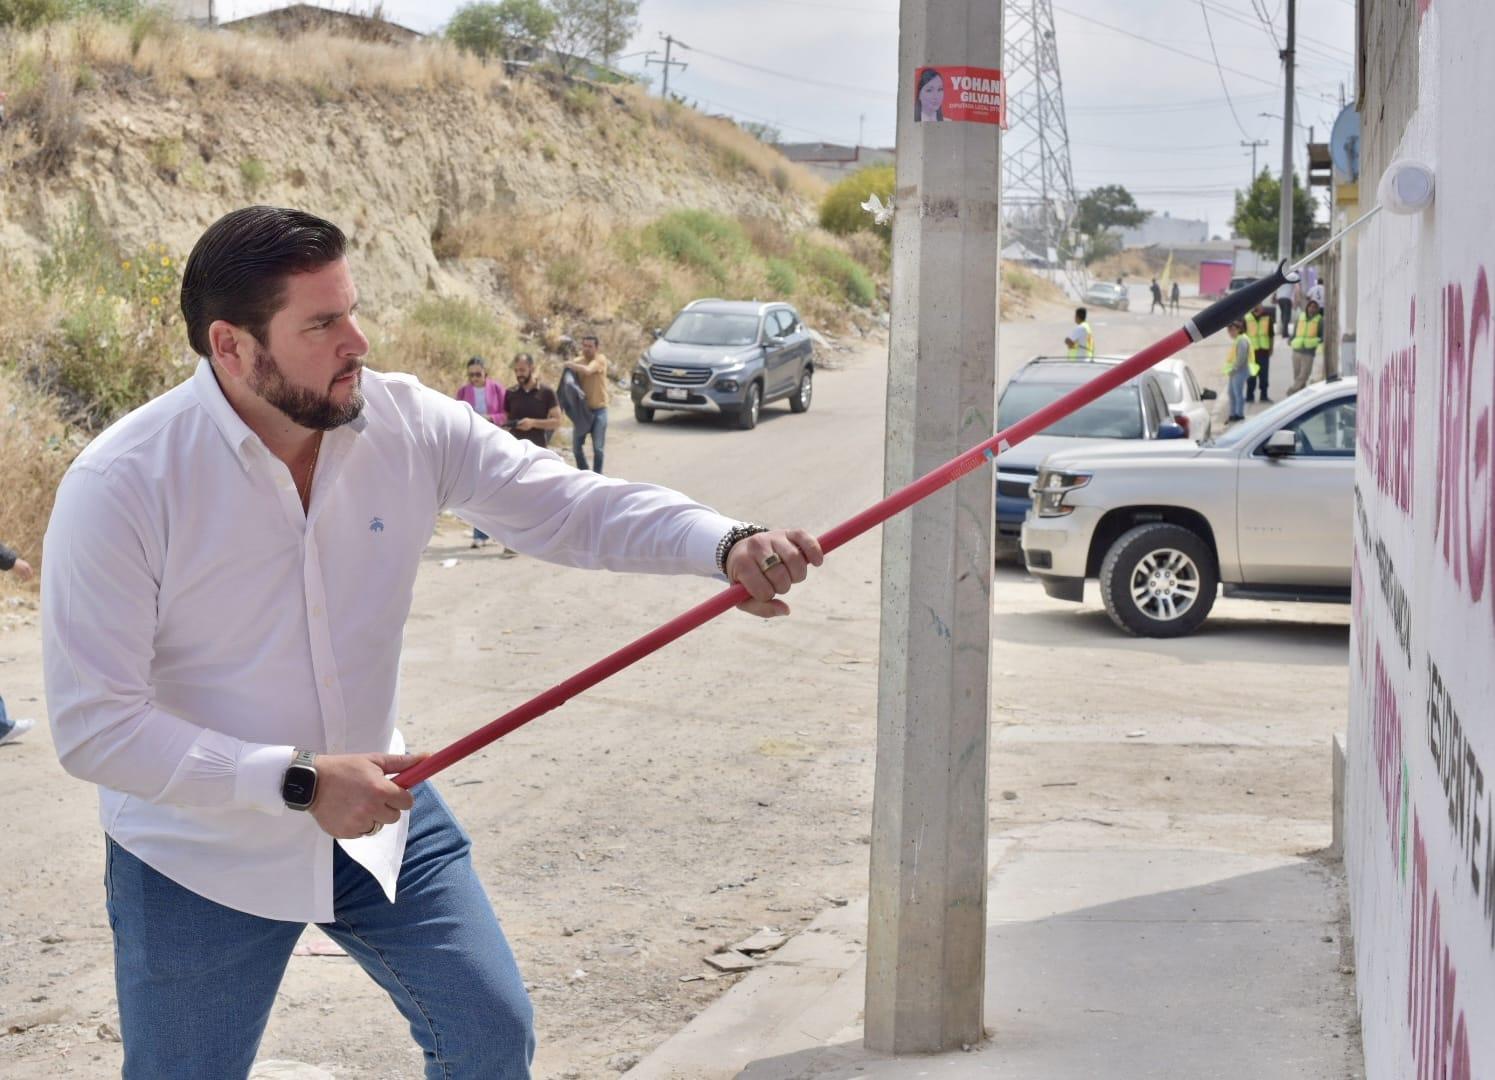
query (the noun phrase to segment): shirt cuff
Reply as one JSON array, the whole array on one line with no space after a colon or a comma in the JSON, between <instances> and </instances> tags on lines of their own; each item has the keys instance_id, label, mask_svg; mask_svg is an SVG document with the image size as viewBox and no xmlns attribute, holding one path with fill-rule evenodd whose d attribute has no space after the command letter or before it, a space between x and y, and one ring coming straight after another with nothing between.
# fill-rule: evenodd
<instances>
[{"instance_id":1,"label":"shirt cuff","mask_svg":"<svg viewBox=\"0 0 1495 1080\"><path fill-rule=\"evenodd\" d=\"M245 743L237 759L235 777L235 802L272 815L279 815L285 812L286 808L281 792L284 775L295 754L295 747Z\"/></svg>"},{"instance_id":2,"label":"shirt cuff","mask_svg":"<svg viewBox=\"0 0 1495 1080\"><path fill-rule=\"evenodd\" d=\"M687 541L687 557L691 566L700 574L726 581L716 560L717 547L724 536L742 522L709 512L693 527Z\"/></svg>"}]
</instances>

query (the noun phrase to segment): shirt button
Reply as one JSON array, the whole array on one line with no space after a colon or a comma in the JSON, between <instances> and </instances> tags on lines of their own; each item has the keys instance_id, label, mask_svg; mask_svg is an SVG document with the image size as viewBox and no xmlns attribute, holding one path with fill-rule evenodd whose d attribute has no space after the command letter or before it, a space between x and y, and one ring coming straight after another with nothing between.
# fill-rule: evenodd
<instances>
[{"instance_id":1,"label":"shirt button","mask_svg":"<svg viewBox=\"0 0 1495 1080\"><path fill-rule=\"evenodd\" d=\"M313 617L321 617L322 613L322 609L320 605L312 607L311 613Z\"/></svg>"},{"instance_id":2,"label":"shirt button","mask_svg":"<svg viewBox=\"0 0 1495 1080\"><path fill-rule=\"evenodd\" d=\"M323 678L323 683L325 687L330 688L333 686L334 681L331 675Z\"/></svg>"}]
</instances>

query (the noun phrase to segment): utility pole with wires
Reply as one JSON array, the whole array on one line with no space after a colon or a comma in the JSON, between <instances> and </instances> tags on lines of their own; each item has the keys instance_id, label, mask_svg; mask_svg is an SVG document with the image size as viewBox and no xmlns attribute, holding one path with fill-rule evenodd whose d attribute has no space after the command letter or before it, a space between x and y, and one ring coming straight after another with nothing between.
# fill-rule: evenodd
<instances>
[{"instance_id":1,"label":"utility pole with wires","mask_svg":"<svg viewBox=\"0 0 1495 1080\"><path fill-rule=\"evenodd\" d=\"M677 43L683 48L688 48L688 46L667 34L660 34L661 39L667 44L663 60L646 57L645 64L657 64L663 67L662 96L666 101L669 97L669 82L670 70L672 66L678 67L683 71L688 67L688 63L671 60L672 47Z\"/></svg>"},{"instance_id":2,"label":"utility pole with wires","mask_svg":"<svg viewBox=\"0 0 1495 1080\"><path fill-rule=\"evenodd\" d=\"M1257 154L1258 148L1268 146L1269 140L1242 140L1239 145L1250 149L1252 160L1251 176L1247 188L1248 194L1257 177Z\"/></svg>"},{"instance_id":3,"label":"utility pole with wires","mask_svg":"<svg viewBox=\"0 0 1495 1080\"><path fill-rule=\"evenodd\" d=\"M1287 14L1287 33L1285 45L1280 54L1285 70L1285 92L1283 116L1283 153L1278 250L1279 259L1292 260L1294 195L1293 166L1295 53L1296 35L1296 0L1286 0Z\"/></svg>"},{"instance_id":4,"label":"utility pole with wires","mask_svg":"<svg viewBox=\"0 0 1495 1080\"><path fill-rule=\"evenodd\" d=\"M974 472L883 526L880 658L864 1012L866 1046L879 1053L945 1052L982 1042L986 935L988 730L990 726L991 595L994 518L992 478ZM1003 0L901 0L897 145L884 485L891 492L929 471L946 455L968 451L990 438L995 418L1002 131L995 123L916 121L917 71L931 65L950 65L949 70L994 70L1002 63Z\"/></svg>"}]
</instances>

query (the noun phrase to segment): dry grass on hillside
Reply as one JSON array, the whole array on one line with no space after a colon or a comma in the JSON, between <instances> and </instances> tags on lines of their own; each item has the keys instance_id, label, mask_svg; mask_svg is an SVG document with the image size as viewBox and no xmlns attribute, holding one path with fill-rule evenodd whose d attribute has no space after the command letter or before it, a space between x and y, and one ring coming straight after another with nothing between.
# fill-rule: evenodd
<instances>
[{"instance_id":1,"label":"dry grass on hillside","mask_svg":"<svg viewBox=\"0 0 1495 1080\"><path fill-rule=\"evenodd\" d=\"M485 92L506 81L502 65L488 65L436 38L404 46L359 41L315 31L290 41L271 36L199 29L156 13L147 13L125 23L88 15L11 37L0 57L0 73L10 85L49 64L80 76L86 89L92 77L111 70L128 71L170 87L217 80L233 88L263 83L302 86L337 98L363 88L407 91L465 87Z\"/></svg>"},{"instance_id":2,"label":"dry grass on hillside","mask_svg":"<svg viewBox=\"0 0 1495 1080\"><path fill-rule=\"evenodd\" d=\"M28 389L15 375L0 368L0 474L0 541L16 549L35 566L40 566L41 543L57 485L78 449L59 417L58 403ZM35 590L35 583L24 587L8 575L1 575L0 589Z\"/></svg>"},{"instance_id":3,"label":"dry grass on hillside","mask_svg":"<svg viewBox=\"0 0 1495 1080\"><path fill-rule=\"evenodd\" d=\"M436 37L402 45L359 41L315 31L293 39L195 28L151 12L124 23L86 16L23 34L0 37L0 85L8 89L10 120L32 131L37 145L33 160L49 175L79 136L75 98L120 75L148 79L165 89L217 83L236 91L267 84L302 88L317 102L345 100L365 92L410 93L465 90L490 98L502 94L508 103L551 95L573 110L590 108L602 93L614 98L642 124L676 129L686 138L707 147L727 171L751 171L784 193L815 200L825 193L825 183L730 121L649 96L642 87L627 85L596 87L544 71L509 78L501 64L487 64Z\"/></svg>"},{"instance_id":4,"label":"dry grass on hillside","mask_svg":"<svg viewBox=\"0 0 1495 1080\"><path fill-rule=\"evenodd\" d=\"M505 214L475 218L455 228L449 240L454 255L493 259L502 272L504 288L535 334L553 328L566 333L583 323L596 329L619 355L630 354L648 342L651 328L665 326L684 303L706 295L740 299L783 299L795 302L810 324L833 334L845 328L853 307L872 308L878 303L878 281L886 281L888 254L881 240L866 234L843 240L817 230L792 230L763 218L733 218L702 211L677 211L642 227L619 225L577 211L550 215Z\"/></svg>"}]
</instances>

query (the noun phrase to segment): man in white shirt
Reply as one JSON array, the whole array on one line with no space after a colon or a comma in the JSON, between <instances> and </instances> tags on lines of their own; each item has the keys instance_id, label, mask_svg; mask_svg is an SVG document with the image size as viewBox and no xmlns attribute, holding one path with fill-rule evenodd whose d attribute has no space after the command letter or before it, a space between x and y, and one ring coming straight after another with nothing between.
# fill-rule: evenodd
<instances>
[{"instance_id":1,"label":"man in white shirt","mask_svg":"<svg viewBox=\"0 0 1495 1080\"><path fill-rule=\"evenodd\" d=\"M45 545L43 623L48 702L59 755L68 772L99 785L126 1078L198 1080L247 1077L287 961L306 922L317 921L392 995L424 1052L428 1078L527 1078L534 1047L531 1009L513 958L471 864L468 839L429 783L406 792L388 777L416 762L395 727L401 638L421 554L436 513L448 507L521 552L565 564L635 572L725 574L752 594L744 609L764 617L788 613L780 595L822 559L810 534L742 525L669 490L579 471L409 377L363 370L369 343L357 327L357 291L335 225L300 211L255 206L226 215L200 238L183 272L182 311L199 366L191 379L115 423L79 456L60 486Z\"/></svg>"}]
</instances>

